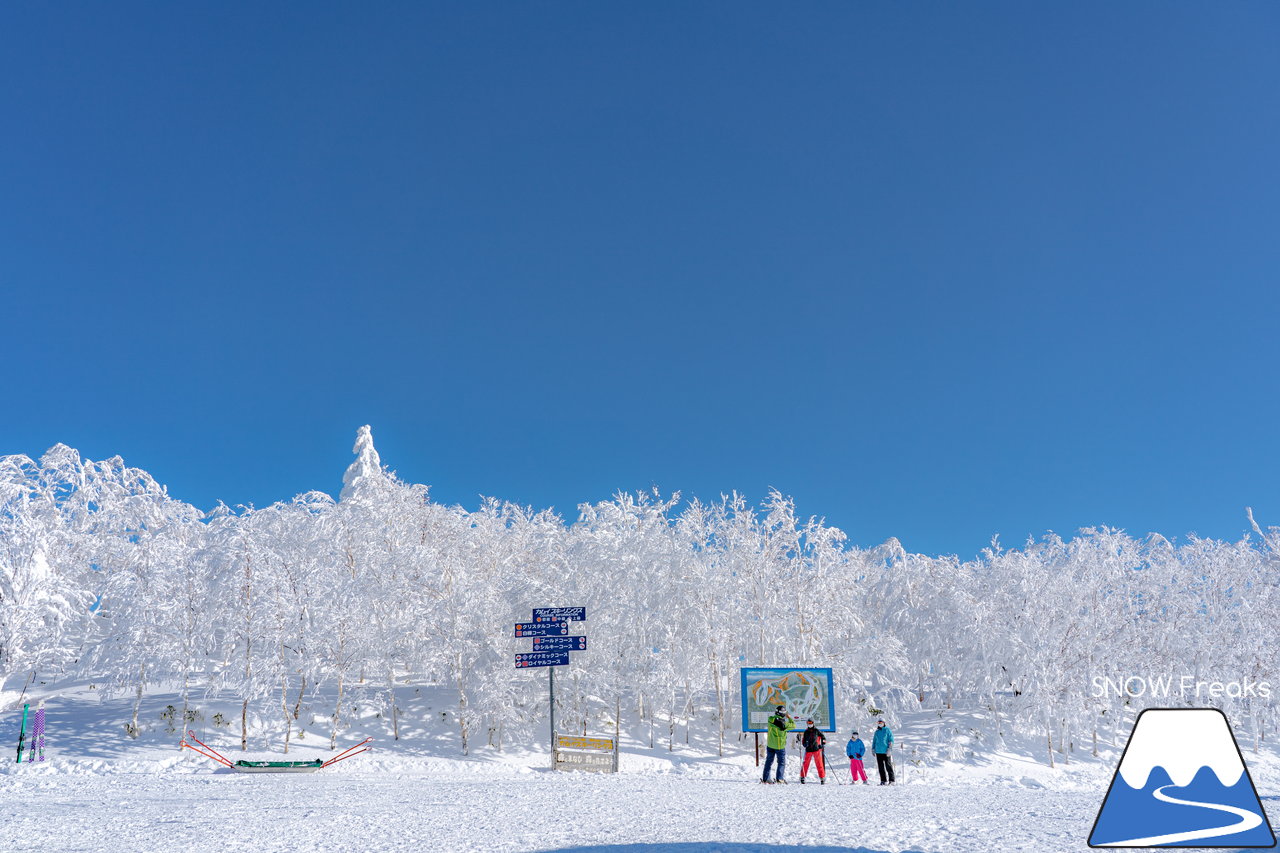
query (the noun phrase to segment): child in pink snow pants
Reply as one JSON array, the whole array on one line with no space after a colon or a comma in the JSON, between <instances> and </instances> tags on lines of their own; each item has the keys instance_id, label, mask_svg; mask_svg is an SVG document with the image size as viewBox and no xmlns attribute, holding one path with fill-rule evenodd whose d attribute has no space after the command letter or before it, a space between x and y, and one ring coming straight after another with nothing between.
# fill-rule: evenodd
<instances>
[{"instance_id":1,"label":"child in pink snow pants","mask_svg":"<svg viewBox=\"0 0 1280 853\"><path fill-rule=\"evenodd\" d=\"M862 759L865 754L865 744L859 739L857 731L853 731L850 739L846 746L846 754L850 760L850 770L853 784L861 780L864 784L868 784L867 778L863 765Z\"/></svg>"}]
</instances>

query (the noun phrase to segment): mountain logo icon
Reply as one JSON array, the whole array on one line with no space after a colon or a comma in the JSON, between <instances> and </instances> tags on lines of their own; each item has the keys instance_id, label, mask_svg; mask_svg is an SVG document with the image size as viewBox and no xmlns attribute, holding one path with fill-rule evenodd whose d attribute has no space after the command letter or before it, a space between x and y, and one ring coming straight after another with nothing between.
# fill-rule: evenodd
<instances>
[{"instance_id":1,"label":"mountain logo icon","mask_svg":"<svg viewBox=\"0 0 1280 853\"><path fill-rule=\"evenodd\" d=\"M1140 712L1089 838L1090 848L1177 847L1275 848L1276 840L1226 716L1218 709L1148 709Z\"/></svg>"}]
</instances>

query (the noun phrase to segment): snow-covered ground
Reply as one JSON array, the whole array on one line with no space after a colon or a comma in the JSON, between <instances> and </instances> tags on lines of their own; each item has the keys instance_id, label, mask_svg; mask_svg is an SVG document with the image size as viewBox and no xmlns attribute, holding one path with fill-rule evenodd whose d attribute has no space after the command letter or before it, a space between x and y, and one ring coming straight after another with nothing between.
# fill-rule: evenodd
<instances>
[{"instance_id":1,"label":"snow-covered ground","mask_svg":"<svg viewBox=\"0 0 1280 853\"><path fill-rule=\"evenodd\" d=\"M788 762L788 786L760 786L749 741L730 740L727 757L677 741L676 752L627 736L619 774L552 773L534 732L526 745L500 752L488 746L462 758L448 730L407 729L404 740L392 743L372 720L361 721L378 740L375 751L312 774L238 774L176 747L177 738L159 720L157 710L173 697L148 697L143 735L134 741L116 732L125 698L100 702L83 694L50 701L47 760L42 764L12 764L17 720L12 710L0 714L0 732L7 763L0 763L0 851L207 850L300 851L678 851L690 853L802 850L945 853L976 851L1082 851L1116 762L1117 753L1052 769L1038 756L1004 752L913 766L900 759L903 783L891 787L848 785L839 734L828 749L833 766L827 786L795 784L799 763ZM1276 802L1280 763L1271 753L1245 754L1266 806ZM206 727L205 736L233 758L240 757L237 732ZM331 754L312 732L290 759ZM898 736L906 745L927 717L903 719ZM359 725L341 737L345 745L365 736ZM249 757L275 757L270 750L258 749Z\"/></svg>"},{"instance_id":2,"label":"snow-covered ground","mask_svg":"<svg viewBox=\"0 0 1280 853\"><path fill-rule=\"evenodd\" d=\"M204 769L194 771L163 762L132 762L106 772L68 772L51 766L0 778L0 795L9 814L0 830L0 849L88 851L120 850L391 851L395 850L486 851L596 850L760 850L806 846L879 851L1081 850L1096 811L1099 796L1091 791L1053 791L1010 785L917 782L901 786L764 786L733 770L701 774L622 774L610 778L579 773L487 772L444 766L367 766L302 775L250 775Z\"/></svg>"}]
</instances>

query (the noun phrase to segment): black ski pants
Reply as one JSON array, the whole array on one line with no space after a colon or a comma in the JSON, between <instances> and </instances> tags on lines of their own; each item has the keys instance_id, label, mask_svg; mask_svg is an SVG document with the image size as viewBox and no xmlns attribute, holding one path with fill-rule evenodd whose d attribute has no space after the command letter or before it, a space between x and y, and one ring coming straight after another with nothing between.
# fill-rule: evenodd
<instances>
[{"instance_id":1,"label":"black ski pants","mask_svg":"<svg viewBox=\"0 0 1280 853\"><path fill-rule=\"evenodd\" d=\"M879 773L881 784L895 781L894 771L891 756L887 753L876 753L877 768Z\"/></svg>"}]
</instances>

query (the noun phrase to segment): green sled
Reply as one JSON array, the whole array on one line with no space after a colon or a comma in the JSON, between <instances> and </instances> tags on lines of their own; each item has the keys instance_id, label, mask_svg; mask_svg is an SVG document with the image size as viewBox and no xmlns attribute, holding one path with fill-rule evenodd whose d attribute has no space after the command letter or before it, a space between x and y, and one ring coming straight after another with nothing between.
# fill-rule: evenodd
<instances>
[{"instance_id":1,"label":"green sled","mask_svg":"<svg viewBox=\"0 0 1280 853\"><path fill-rule=\"evenodd\" d=\"M242 760L235 762L232 769L242 772L311 772L321 769L323 762L319 759L308 761L248 761Z\"/></svg>"}]
</instances>

